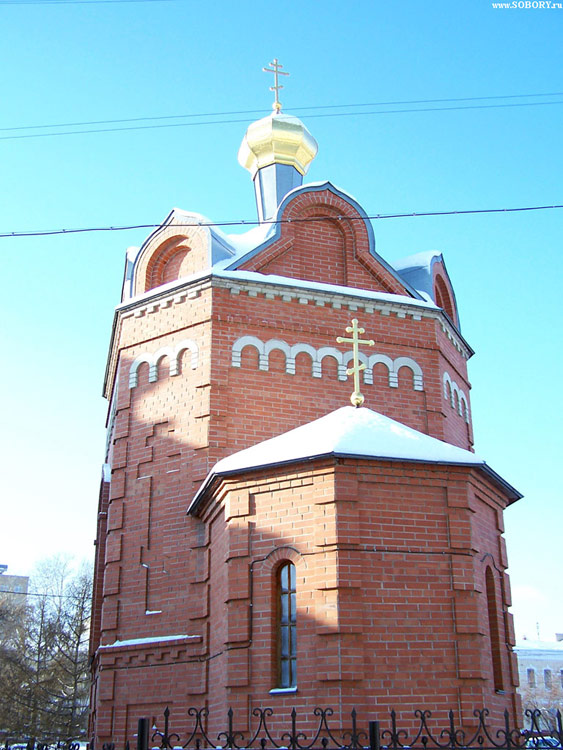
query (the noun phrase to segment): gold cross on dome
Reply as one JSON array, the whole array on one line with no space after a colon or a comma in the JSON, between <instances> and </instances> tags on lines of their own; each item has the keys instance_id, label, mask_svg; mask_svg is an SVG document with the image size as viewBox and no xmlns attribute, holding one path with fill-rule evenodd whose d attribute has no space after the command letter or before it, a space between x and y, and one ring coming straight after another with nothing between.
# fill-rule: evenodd
<instances>
[{"instance_id":1,"label":"gold cross on dome","mask_svg":"<svg viewBox=\"0 0 563 750\"><path fill-rule=\"evenodd\" d=\"M272 67L264 67L262 72L270 72L274 74L274 86L270 87L270 91L275 91L275 100L272 108L279 114L282 106L278 96L279 90L283 88L283 85L279 84L278 79L279 75L289 76L290 74L282 71L283 65L279 64L278 59L274 58L273 62L269 63Z\"/></svg>"},{"instance_id":2,"label":"gold cross on dome","mask_svg":"<svg viewBox=\"0 0 563 750\"><path fill-rule=\"evenodd\" d=\"M351 402L354 407L358 407L362 405L364 401L364 396L360 393L359 378L359 373L366 368L365 364L359 362L359 352L358 345L363 344L371 346L375 345L374 340L365 340L359 339L359 335L364 333L365 329L358 326L358 319L352 319L352 326L346 328L346 332L352 334L352 338L337 337L337 343L352 343L353 347L353 366L345 371L347 375L354 374L354 391L350 398Z\"/></svg>"}]
</instances>

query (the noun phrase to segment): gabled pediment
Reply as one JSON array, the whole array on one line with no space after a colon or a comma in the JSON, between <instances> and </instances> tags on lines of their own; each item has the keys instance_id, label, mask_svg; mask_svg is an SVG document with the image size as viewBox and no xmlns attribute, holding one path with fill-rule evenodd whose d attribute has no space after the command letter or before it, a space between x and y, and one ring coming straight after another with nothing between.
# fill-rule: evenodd
<instances>
[{"instance_id":1,"label":"gabled pediment","mask_svg":"<svg viewBox=\"0 0 563 750\"><path fill-rule=\"evenodd\" d=\"M375 240L371 224L362 208L353 198L329 182L302 186L290 192L282 202L274 219L273 229L265 241L244 253L240 254L230 263L223 265L227 270L243 270L384 292L421 298L417 291L397 273L375 250Z\"/></svg>"}]
</instances>

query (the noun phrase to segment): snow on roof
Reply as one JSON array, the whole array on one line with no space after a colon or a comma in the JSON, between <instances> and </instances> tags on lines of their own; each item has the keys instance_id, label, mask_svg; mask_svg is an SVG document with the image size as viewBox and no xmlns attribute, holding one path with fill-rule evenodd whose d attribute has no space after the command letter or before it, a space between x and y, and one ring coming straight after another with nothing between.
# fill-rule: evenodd
<instances>
[{"instance_id":1,"label":"snow on roof","mask_svg":"<svg viewBox=\"0 0 563 750\"><path fill-rule=\"evenodd\" d=\"M312 422L233 454L217 462L193 499L188 512L195 508L214 477L297 461L309 460L323 456L356 457L476 466L489 470L482 458L471 452L429 436L368 408L347 406L332 412Z\"/></svg>"},{"instance_id":2,"label":"snow on roof","mask_svg":"<svg viewBox=\"0 0 563 750\"><path fill-rule=\"evenodd\" d=\"M435 299L433 272L432 270L435 262L441 262L446 276L449 278L445 265L442 253L436 250L430 250L415 254L399 260L392 264L396 271L404 281L412 285L423 298ZM457 308L457 303L452 289L452 301L455 312L455 319L452 321L459 331L459 314Z\"/></svg>"},{"instance_id":3,"label":"snow on roof","mask_svg":"<svg viewBox=\"0 0 563 750\"><path fill-rule=\"evenodd\" d=\"M140 246L129 246L126 251L126 259L131 262L133 263L136 259L140 251Z\"/></svg>"},{"instance_id":4,"label":"snow on roof","mask_svg":"<svg viewBox=\"0 0 563 750\"><path fill-rule=\"evenodd\" d=\"M234 250L236 255L243 255L262 244L269 236L275 232L275 223L264 223L257 225L243 233L237 234L224 234L225 237Z\"/></svg>"},{"instance_id":5,"label":"snow on roof","mask_svg":"<svg viewBox=\"0 0 563 750\"><path fill-rule=\"evenodd\" d=\"M345 406L309 423L235 454L218 462L215 467L215 473L221 473L326 454L332 454L438 462L470 464L484 464L483 460L473 453L431 437L368 408Z\"/></svg>"},{"instance_id":6,"label":"snow on roof","mask_svg":"<svg viewBox=\"0 0 563 750\"><path fill-rule=\"evenodd\" d=\"M113 644L102 645L98 648L103 649L118 648L128 646L141 646L147 644L189 639L200 639L200 636L196 635L192 635L178 634L180 635L157 636L120 640L116 640Z\"/></svg>"},{"instance_id":7,"label":"snow on roof","mask_svg":"<svg viewBox=\"0 0 563 750\"><path fill-rule=\"evenodd\" d=\"M408 256L392 263L392 266L398 271L415 268L430 268L434 259L440 258L442 254L436 250L431 250L427 251L424 251Z\"/></svg>"}]
</instances>

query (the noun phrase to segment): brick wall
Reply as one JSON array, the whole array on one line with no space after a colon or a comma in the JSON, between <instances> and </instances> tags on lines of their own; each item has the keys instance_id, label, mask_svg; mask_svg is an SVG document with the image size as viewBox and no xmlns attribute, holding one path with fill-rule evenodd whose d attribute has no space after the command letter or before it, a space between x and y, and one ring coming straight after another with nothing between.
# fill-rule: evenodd
<instances>
[{"instance_id":1,"label":"brick wall","mask_svg":"<svg viewBox=\"0 0 563 750\"><path fill-rule=\"evenodd\" d=\"M513 635L505 629L506 596L500 584L506 565L498 527L491 528L490 515L500 513L507 500L471 469L350 460L316 462L315 467L264 470L257 476L223 480L198 513L203 522L211 517L224 523L227 535L221 545L211 546L211 553L226 564L226 579L232 579L224 599L210 572L210 628L222 606L225 621L232 624L224 635L226 650L215 660L214 674L235 675L225 690L220 680L209 680L209 700L221 717L229 706L237 706L244 716L248 699L253 706L273 705L281 727L293 705L305 712L312 704L342 708L343 717L355 707L362 718L396 707L403 725L409 722L415 709L425 705L445 721L447 710L458 707L460 721L470 721L474 707L487 705L498 723L505 708L515 714L514 678L509 659ZM271 694L275 686L275 571L281 560L291 560L297 567L298 637L298 691L292 694ZM487 562L499 573L498 598L505 696L495 692L487 621L487 602L482 583Z\"/></svg>"},{"instance_id":2,"label":"brick wall","mask_svg":"<svg viewBox=\"0 0 563 750\"><path fill-rule=\"evenodd\" d=\"M246 722L253 707L273 703L276 708L334 706L342 723L355 706L364 718L377 706L411 712L414 707L459 710L462 719L484 703L495 712L514 707L514 675L509 646L513 638L506 608L509 598L500 518L506 498L470 469L344 461L226 481L197 518L185 515L192 497L218 459L347 405L353 384L342 380L341 356L351 347L335 342L355 316L376 345L361 351L383 357L361 387L367 406L427 434L469 449L473 443L466 361L471 351L440 312L416 305L393 274L370 254L367 227L346 201L328 191L300 194L286 206L285 218L323 218L315 224L283 224L278 238L246 263L246 269L402 295L378 299L288 285L212 277L203 278L132 301L118 312L108 367L107 394L113 402L108 457L112 474L99 527L93 641L92 733L98 741L117 740L132 732L139 714L154 717L168 704L177 718L188 705L210 706L209 722L222 722L230 704ZM272 589L277 565L286 558L298 566L299 686L297 694L274 694ZM203 229L183 244L169 228L165 245L140 258L135 292L144 292L160 262L176 258L179 269L201 270L207 256ZM506 686L504 697L493 690L485 582L487 564L494 573L501 664ZM467 399L468 411L459 411L460 393ZM339 219L348 210L355 220Z\"/></svg>"}]
</instances>

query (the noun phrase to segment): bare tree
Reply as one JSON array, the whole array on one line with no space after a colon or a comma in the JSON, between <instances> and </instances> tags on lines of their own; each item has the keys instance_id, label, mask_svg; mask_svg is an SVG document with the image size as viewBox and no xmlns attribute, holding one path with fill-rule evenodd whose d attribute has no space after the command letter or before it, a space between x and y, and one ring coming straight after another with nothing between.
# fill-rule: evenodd
<instances>
[{"instance_id":1,"label":"bare tree","mask_svg":"<svg viewBox=\"0 0 563 750\"><path fill-rule=\"evenodd\" d=\"M91 568L84 567L72 578L66 588L65 604L59 615L56 651L54 658L59 686L59 726L66 737L76 737L85 731L87 722L89 691L88 646L92 591L92 575Z\"/></svg>"},{"instance_id":2,"label":"bare tree","mask_svg":"<svg viewBox=\"0 0 563 750\"><path fill-rule=\"evenodd\" d=\"M21 738L56 739L76 738L85 732L86 727L89 685L87 656L92 580L90 567L83 564L78 571L73 571L68 560L59 556L43 561L31 577L31 589L27 605L16 616L17 623L8 628L5 644L0 637L0 731ZM5 617L9 619L10 615L7 611Z\"/></svg>"},{"instance_id":3,"label":"bare tree","mask_svg":"<svg viewBox=\"0 0 563 750\"><path fill-rule=\"evenodd\" d=\"M18 705L13 703L12 698L14 688L20 686L23 672L26 613L26 606L17 606L12 597L0 597L0 732L8 732L12 727L19 728L22 722Z\"/></svg>"}]
</instances>

